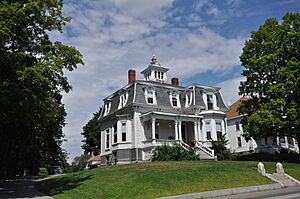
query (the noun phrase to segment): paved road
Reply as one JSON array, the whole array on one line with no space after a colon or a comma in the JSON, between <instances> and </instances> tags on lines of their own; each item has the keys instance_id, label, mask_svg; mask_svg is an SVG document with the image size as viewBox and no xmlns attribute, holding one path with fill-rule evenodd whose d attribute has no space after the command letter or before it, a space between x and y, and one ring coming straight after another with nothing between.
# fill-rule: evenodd
<instances>
[{"instance_id":1,"label":"paved road","mask_svg":"<svg viewBox=\"0 0 300 199\"><path fill-rule=\"evenodd\" d=\"M300 186L295 186L297 187L290 187L282 189L271 190L267 191L257 192L243 194L239 194L230 196L217 197L214 199L221 199L219 198L226 199L300 199Z\"/></svg>"},{"instance_id":2,"label":"paved road","mask_svg":"<svg viewBox=\"0 0 300 199\"><path fill-rule=\"evenodd\" d=\"M45 195L37 190L34 184L34 180L37 178L31 177L25 177L27 178L8 179L4 180L0 180L0 198L3 199L16 199L14 198L23 199L27 198L34 199L52 199L54 198Z\"/></svg>"}]
</instances>

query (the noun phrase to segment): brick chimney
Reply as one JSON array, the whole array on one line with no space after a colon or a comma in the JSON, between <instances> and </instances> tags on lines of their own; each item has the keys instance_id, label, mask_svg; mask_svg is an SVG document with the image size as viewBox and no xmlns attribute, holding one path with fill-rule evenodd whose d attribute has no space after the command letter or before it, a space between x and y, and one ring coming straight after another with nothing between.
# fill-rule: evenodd
<instances>
[{"instance_id":1,"label":"brick chimney","mask_svg":"<svg viewBox=\"0 0 300 199\"><path fill-rule=\"evenodd\" d=\"M179 79L175 77L171 79L171 84L174 86L179 86Z\"/></svg>"},{"instance_id":2,"label":"brick chimney","mask_svg":"<svg viewBox=\"0 0 300 199\"><path fill-rule=\"evenodd\" d=\"M136 71L132 69L131 68L128 72L128 84L129 84L135 81L136 79Z\"/></svg>"}]
</instances>

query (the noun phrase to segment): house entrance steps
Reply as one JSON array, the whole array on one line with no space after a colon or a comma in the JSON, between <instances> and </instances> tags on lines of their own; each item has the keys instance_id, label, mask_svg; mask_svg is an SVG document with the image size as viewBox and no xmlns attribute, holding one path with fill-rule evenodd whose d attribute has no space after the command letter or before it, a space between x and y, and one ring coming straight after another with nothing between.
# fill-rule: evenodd
<instances>
[{"instance_id":1,"label":"house entrance steps","mask_svg":"<svg viewBox=\"0 0 300 199\"><path fill-rule=\"evenodd\" d=\"M287 174L281 174L275 173L271 174L267 173L266 176L272 180L278 183L283 187L298 186L300 185L300 182Z\"/></svg>"},{"instance_id":2,"label":"house entrance steps","mask_svg":"<svg viewBox=\"0 0 300 199\"><path fill-rule=\"evenodd\" d=\"M198 141L195 141L194 144L195 144L194 146L196 149L196 154L199 156L200 160L214 160L215 158L214 154L214 150L209 148L209 147L206 146L202 143ZM180 144L183 148L187 149L191 147L186 143L182 141L181 140Z\"/></svg>"}]
</instances>

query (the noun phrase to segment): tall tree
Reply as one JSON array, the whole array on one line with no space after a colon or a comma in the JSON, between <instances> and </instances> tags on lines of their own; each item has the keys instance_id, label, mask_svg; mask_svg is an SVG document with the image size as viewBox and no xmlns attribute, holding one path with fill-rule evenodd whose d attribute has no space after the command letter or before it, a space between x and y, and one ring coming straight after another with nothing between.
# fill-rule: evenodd
<instances>
[{"instance_id":1,"label":"tall tree","mask_svg":"<svg viewBox=\"0 0 300 199\"><path fill-rule=\"evenodd\" d=\"M0 176L4 176L20 174L21 176L25 172L28 174L34 173L38 167L56 164L62 164L66 155L61 146L64 136L61 128L65 125L65 118L66 114L62 100L61 92L68 92L72 89L64 74L64 70L71 71L76 68L78 64L83 64L82 55L73 47L64 45L59 42L52 42L49 38L48 31L62 31L63 26L71 19L63 16L62 13L63 0L37 0L33 1L25 0L5 0L0 3L0 109Z\"/></svg>"},{"instance_id":2,"label":"tall tree","mask_svg":"<svg viewBox=\"0 0 300 199\"><path fill-rule=\"evenodd\" d=\"M252 136L256 138L263 137L289 136L296 139L300 149L300 55L300 13L287 13L279 23L277 19L269 19L256 31L251 33L251 37L245 44L242 55L239 57L244 68L242 75L246 77L246 81L241 83L240 88L240 94L250 96L249 100L243 102L240 108L240 112L248 115L243 122L243 127L245 132L245 136L250 137Z\"/></svg>"},{"instance_id":3,"label":"tall tree","mask_svg":"<svg viewBox=\"0 0 300 199\"><path fill-rule=\"evenodd\" d=\"M98 112L94 113L92 119L89 120L87 124L83 127L83 130L81 134L84 136L84 141L83 139L84 144L82 145L82 149L84 149L85 154L91 154L97 152L99 153L100 151L100 139L101 141L100 132L100 124L98 119L99 119L101 112L101 107L100 110Z\"/></svg>"}]
</instances>

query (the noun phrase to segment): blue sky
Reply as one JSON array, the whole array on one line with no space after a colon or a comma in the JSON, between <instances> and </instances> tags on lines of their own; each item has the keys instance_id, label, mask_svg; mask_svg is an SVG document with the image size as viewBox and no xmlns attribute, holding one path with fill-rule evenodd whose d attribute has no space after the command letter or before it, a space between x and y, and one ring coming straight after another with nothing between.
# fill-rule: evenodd
<instances>
[{"instance_id":1,"label":"blue sky","mask_svg":"<svg viewBox=\"0 0 300 199\"><path fill-rule=\"evenodd\" d=\"M73 91L64 95L64 102L68 115L66 119L67 124L64 130L67 140L63 145L70 154L70 160L84 152L81 150L82 140L81 132L82 128L102 104L102 99L127 83L127 69L134 68L137 72L137 79L142 79L140 72L149 64L152 54L156 55L161 65L169 68L168 77L179 77L181 85L186 85L194 82L221 87L221 91L227 104L231 103L238 99L238 84L244 79L240 74L242 70L239 59L244 42L250 37L250 33L258 29L261 24L268 18L276 18L280 20L286 12L300 12L300 0L221 0L216 1L208 0L80 0L65 0L63 11L66 16L72 17L72 21L65 28L63 34L55 32L51 33L52 39L61 41L65 44L75 46L84 56L85 65L72 72L66 72L69 80L73 87Z\"/></svg>"}]
</instances>

